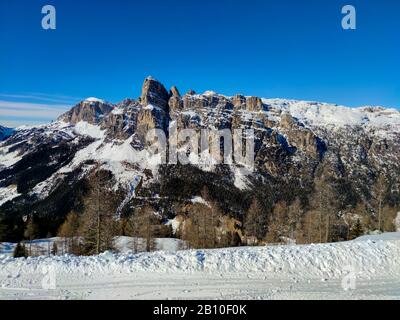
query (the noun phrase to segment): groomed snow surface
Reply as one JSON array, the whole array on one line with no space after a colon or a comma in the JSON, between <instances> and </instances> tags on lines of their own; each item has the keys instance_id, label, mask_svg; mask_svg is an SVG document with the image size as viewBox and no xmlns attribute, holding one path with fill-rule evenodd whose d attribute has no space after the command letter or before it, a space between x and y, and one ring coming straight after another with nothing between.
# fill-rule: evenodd
<instances>
[{"instance_id":1,"label":"groomed snow surface","mask_svg":"<svg viewBox=\"0 0 400 320\"><path fill-rule=\"evenodd\" d=\"M128 252L121 254L104 253L98 256L86 257L67 256L14 259L4 255L0 257L0 299L7 299L400 299L400 232L361 238L354 241L331 244L254 247L246 247L210 250L160 251L152 253L133 254ZM119 239L124 243L127 239Z\"/></svg>"}]
</instances>

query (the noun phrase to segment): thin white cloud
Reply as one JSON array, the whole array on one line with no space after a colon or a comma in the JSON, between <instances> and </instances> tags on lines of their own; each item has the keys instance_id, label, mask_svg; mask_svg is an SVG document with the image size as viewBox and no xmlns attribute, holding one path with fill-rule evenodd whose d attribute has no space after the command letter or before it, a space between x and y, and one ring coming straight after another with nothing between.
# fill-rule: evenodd
<instances>
[{"instance_id":1,"label":"thin white cloud","mask_svg":"<svg viewBox=\"0 0 400 320\"><path fill-rule=\"evenodd\" d=\"M76 101L80 101L84 99L82 97L78 97L63 95L55 95L51 94L41 93L34 92L34 93L31 92L26 94L31 95L38 97L37 98L43 97L46 98L58 99L63 100Z\"/></svg>"},{"instance_id":2,"label":"thin white cloud","mask_svg":"<svg viewBox=\"0 0 400 320\"><path fill-rule=\"evenodd\" d=\"M55 119L63 113L65 111L59 110L29 110L17 109L19 110L11 109L6 109L0 108L0 120L2 116L3 117L9 117L7 118L14 117L26 118L45 119Z\"/></svg>"},{"instance_id":3,"label":"thin white cloud","mask_svg":"<svg viewBox=\"0 0 400 320\"><path fill-rule=\"evenodd\" d=\"M44 103L22 102L9 101L5 100L0 100L0 124L13 127L21 125L28 124L47 123L58 118L61 114L67 111L71 108L71 105L63 104L48 104Z\"/></svg>"},{"instance_id":4,"label":"thin white cloud","mask_svg":"<svg viewBox=\"0 0 400 320\"><path fill-rule=\"evenodd\" d=\"M12 101L0 100L0 109L6 108L7 109L11 109L13 110L20 109L32 111L48 111L61 110L65 110L69 109L72 105L64 104L46 104L42 103L22 102L16 102Z\"/></svg>"},{"instance_id":5,"label":"thin white cloud","mask_svg":"<svg viewBox=\"0 0 400 320\"><path fill-rule=\"evenodd\" d=\"M45 96L35 95L13 94L8 94L0 93L0 98L11 99L24 100L22 101L32 100L42 102L50 102L58 104L67 104L71 105L76 103L79 101L84 100L82 99L69 97L61 96Z\"/></svg>"}]
</instances>

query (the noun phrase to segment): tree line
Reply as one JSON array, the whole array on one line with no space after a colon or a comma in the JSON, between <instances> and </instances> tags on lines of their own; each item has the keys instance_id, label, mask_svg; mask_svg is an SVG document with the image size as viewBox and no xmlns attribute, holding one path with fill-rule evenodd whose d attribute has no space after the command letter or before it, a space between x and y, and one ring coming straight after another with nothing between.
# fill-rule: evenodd
<instances>
[{"instance_id":1,"label":"tree line","mask_svg":"<svg viewBox=\"0 0 400 320\"><path fill-rule=\"evenodd\" d=\"M399 208L386 204L387 185L383 176L378 177L372 191L373 198L368 202L359 202L354 207L343 208L340 199L336 197L333 185L322 175L314 180L314 190L307 205L298 198L291 202L279 201L271 208L266 208L260 198L254 197L249 207L240 219L230 218L213 198L206 186L201 192L201 201L182 208L178 206L173 210L182 217L178 230L173 234L171 226L165 224L162 216L150 205L136 206L126 217L116 218L115 214L118 202L113 189L114 182L110 171L97 170L90 175L88 181L88 193L83 197L83 212L70 212L60 227L57 236L64 240L60 249L55 241L48 253L55 254L95 255L108 250L116 250L115 236L127 236L131 238L130 249L135 252L157 250L156 237L177 237L184 241L184 248L211 248L232 247L242 245L255 245L293 243L299 244L333 242L353 239L373 230L386 231L395 231L395 220ZM18 244L15 249L15 256L32 256L32 242L37 236L37 228L34 215L26 218L24 237L26 241ZM0 214L0 240L7 233Z\"/></svg>"}]
</instances>

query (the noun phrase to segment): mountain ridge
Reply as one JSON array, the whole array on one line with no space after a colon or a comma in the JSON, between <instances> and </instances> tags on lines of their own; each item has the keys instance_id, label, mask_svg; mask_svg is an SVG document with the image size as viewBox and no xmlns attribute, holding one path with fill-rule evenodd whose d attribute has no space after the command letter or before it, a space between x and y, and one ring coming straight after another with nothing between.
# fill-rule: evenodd
<instances>
[{"instance_id":1,"label":"mountain ridge","mask_svg":"<svg viewBox=\"0 0 400 320\"><path fill-rule=\"evenodd\" d=\"M112 172L115 192L121 193L126 204L122 214L127 214L135 206L150 203L166 220L178 215L170 209L174 203L182 206L194 196L199 196L204 185L212 191L213 197L228 215L242 221L251 198L260 198L266 210L271 210L280 200L290 203L299 197L305 207L311 203L317 179L323 179L334 191L334 196L341 199L340 210L363 203L375 214L373 188L379 176L384 175L388 190L396 189L400 182L400 111L378 107L350 108L324 103L279 99L269 99L239 95L228 97L210 91L200 94L190 91L182 96L175 86L168 91L158 80L147 78L143 84L141 96L137 99L126 99L114 105L95 97L82 101L51 124L36 127L15 129L14 133L0 144L0 207L12 223L19 217L34 212L44 220L50 217L53 221L48 229L53 231L70 210L78 210L81 205L80 198L84 192L83 182L90 172L98 168ZM178 129L212 129L255 129L255 172L244 176L239 174L235 166L217 166L211 169L198 166L159 166L148 152L145 137L149 129L161 129L167 132L170 123L175 123ZM398 193L387 193L385 200L391 206L399 202ZM130 194L137 188L131 184L139 182L141 187L137 194Z\"/></svg>"}]
</instances>

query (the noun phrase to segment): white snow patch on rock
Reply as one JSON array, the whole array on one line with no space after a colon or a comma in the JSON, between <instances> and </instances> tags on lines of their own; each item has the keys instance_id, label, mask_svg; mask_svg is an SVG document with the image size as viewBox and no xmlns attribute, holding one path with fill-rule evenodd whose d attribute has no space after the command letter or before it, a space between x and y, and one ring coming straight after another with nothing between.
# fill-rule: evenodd
<instances>
[{"instance_id":1,"label":"white snow patch on rock","mask_svg":"<svg viewBox=\"0 0 400 320\"><path fill-rule=\"evenodd\" d=\"M191 201L191 202L195 204L196 203L205 205L209 207L210 207L210 204L204 199L200 196L196 196L192 198Z\"/></svg>"},{"instance_id":2,"label":"white snow patch on rock","mask_svg":"<svg viewBox=\"0 0 400 320\"><path fill-rule=\"evenodd\" d=\"M74 132L77 134L91 137L96 139L100 139L104 137L105 131L106 130L101 130L100 126L94 125L84 121L80 121L75 125Z\"/></svg>"},{"instance_id":3,"label":"white snow patch on rock","mask_svg":"<svg viewBox=\"0 0 400 320\"><path fill-rule=\"evenodd\" d=\"M12 185L5 188L0 188L0 206L9 201L19 196L20 195L17 190L17 186L16 185Z\"/></svg>"},{"instance_id":4,"label":"white snow patch on rock","mask_svg":"<svg viewBox=\"0 0 400 320\"><path fill-rule=\"evenodd\" d=\"M85 102L103 103L104 105L105 101L103 100L98 98L92 97L88 97L90 98L85 99Z\"/></svg>"}]
</instances>

